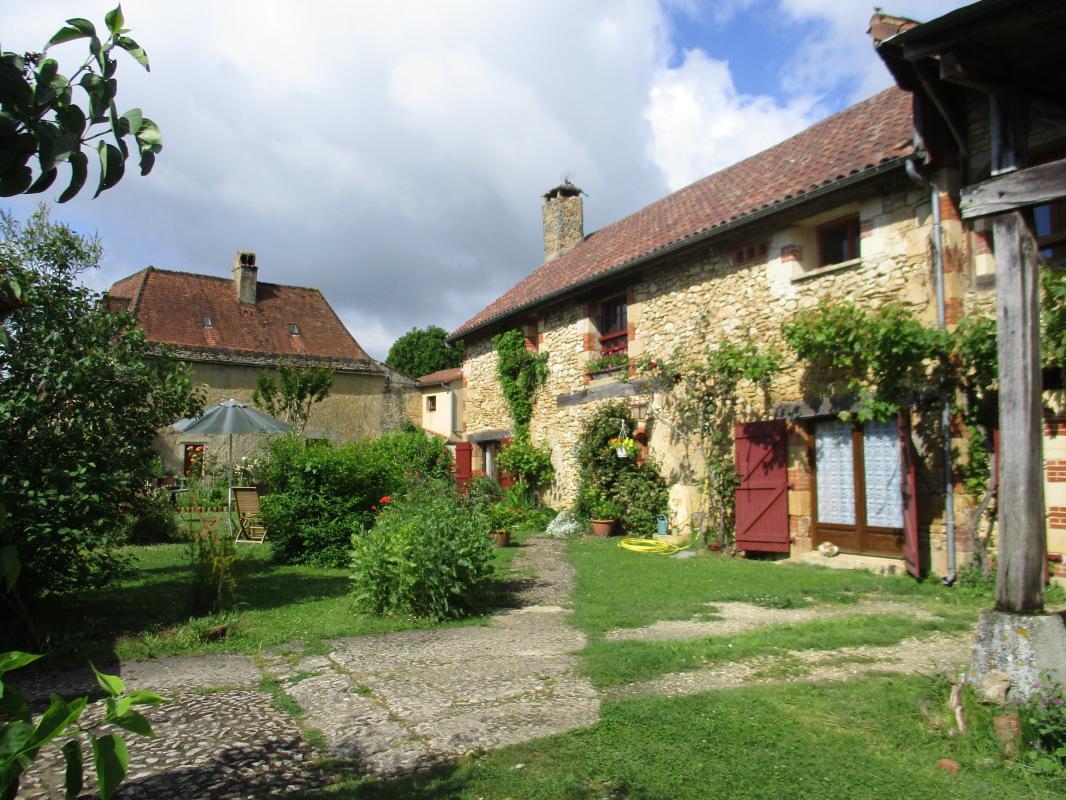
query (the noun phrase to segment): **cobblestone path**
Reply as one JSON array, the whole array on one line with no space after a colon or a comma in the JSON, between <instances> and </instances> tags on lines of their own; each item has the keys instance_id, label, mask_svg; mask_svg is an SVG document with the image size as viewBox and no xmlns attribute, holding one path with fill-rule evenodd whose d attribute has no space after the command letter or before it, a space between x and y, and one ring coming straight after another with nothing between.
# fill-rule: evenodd
<instances>
[{"instance_id":1,"label":"cobblestone path","mask_svg":"<svg viewBox=\"0 0 1066 800\"><path fill-rule=\"evenodd\" d=\"M414 631L334 640L329 655L300 658L280 648L256 662L240 654L166 658L107 667L106 671L119 672L130 688L152 689L168 697L169 704L145 710L158 736L152 740L126 735L130 756L130 774L115 797L178 800L269 797L325 785L330 778L314 764L314 754L292 717L274 706L274 696L259 689L264 675L271 677L307 712L301 724L321 731L330 755L359 762L364 769L383 775L405 772L458 754L519 742L596 723L599 702L590 683L576 675L574 652L584 647L584 636L565 624L574 571L563 557L566 542L533 538L515 556L517 608L498 613L483 626ZM62 756L50 748L24 778L19 797L28 800L62 797ZM95 681L86 669L24 684L23 690L40 700L53 691L69 696L94 691Z\"/></svg>"},{"instance_id":2,"label":"cobblestone path","mask_svg":"<svg viewBox=\"0 0 1066 800\"><path fill-rule=\"evenodd\" d=\"M514 568L533 575L518 582L519 608L495 615L485 626L417 631L336 640L329 655L295 658L278 651L263 663L307 713L305 723L321 732L332 755L360 762L365 769L383 775L406 772L463 753L502 746L594 724L598 717L598 699L592 685L576 674L576 658L571 654L584 647L585 637L566 624L566 603L573 584L573 570L563 558L564 541L532 539L515 555Z\"/></svg>"}]
</instances>

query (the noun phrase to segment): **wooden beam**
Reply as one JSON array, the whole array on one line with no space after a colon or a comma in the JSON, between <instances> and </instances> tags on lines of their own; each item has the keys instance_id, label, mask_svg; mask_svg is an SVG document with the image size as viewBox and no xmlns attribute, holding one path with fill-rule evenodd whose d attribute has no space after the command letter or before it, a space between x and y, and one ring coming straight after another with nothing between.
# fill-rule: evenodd
<instances>
[{"instance_id":1,"label":"wooden beam","mask_svg":"<svg viewBox=\"0 0 1066 800\"><path fill-rule=\"evenodd\" d=\"M963 189L961 193L960 211L963 219L974 219L1051 202L1066 198L1066 158L1049 163L1005 173Z\"/></svg>"},{"instance_id":2,"label":"wooden beam","mask_svg":"<svg viewBox=\"0 0 1066 800\"><path fill-rule=\"evenodd\" d=\"M1037 613L1043 610L1046 555L1041 391L1042 381L1040 344L1038 251L1035 239L1021 211L1010 211L995 218L993 224L996 262L1000 448L998 504L999 508L999 555L996 590L996 610L1012 613ZM1002 175L1024 165L1026 108L1009 97L990 97L990 125L993 169Z\"/></svg>"}]
</instances>

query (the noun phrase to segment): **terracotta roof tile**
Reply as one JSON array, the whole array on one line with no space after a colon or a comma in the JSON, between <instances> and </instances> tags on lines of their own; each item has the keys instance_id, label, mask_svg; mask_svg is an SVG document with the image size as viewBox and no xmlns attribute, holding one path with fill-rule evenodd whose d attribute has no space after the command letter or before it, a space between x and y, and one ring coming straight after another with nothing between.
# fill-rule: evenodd
<instances>
[{"instance_id":1,"label":"terracotta roof tile","mask_svg":"<svg viewBox=\"0 0 1066 800\"><path fill-rule=\"evenodd\" d=\"M150 267L115 283L107 293L110 308L128 307L145 331L150 341L191 348L213 348L233 351L365 361L371 360L351 335L318 289L258 282L256 306L239 305L232 279L159 269ZM290 324L297 325L298 335L290 332Z\"/></svg>"},{"instance_id":2,"label":"terracotta roof tile","mask_svg":"<svg viewBox=\"0 0 1066 800\"><path fill-rule=\"evenodd\" d=\"M421 385L426 385L446 383L461 378L462 374L462 367L458 367L441 370L422 376L417 379Z\"/></svg>"},{"instance_id":3,"label":"terracotta roof tile","mask_svg":"<svg viewBox=\"0 0 1066 800\"><path fill-rule=\"evenodd\" d=\"M775 146L698 181L651 204L633 214L591 234L573 250L539 268L453 332L454 338L571 287L581 285L597 276L735 220L864 171L911 154L912 113L910 96L895 86L830 117Z\"/></svg>"}]
</instances>

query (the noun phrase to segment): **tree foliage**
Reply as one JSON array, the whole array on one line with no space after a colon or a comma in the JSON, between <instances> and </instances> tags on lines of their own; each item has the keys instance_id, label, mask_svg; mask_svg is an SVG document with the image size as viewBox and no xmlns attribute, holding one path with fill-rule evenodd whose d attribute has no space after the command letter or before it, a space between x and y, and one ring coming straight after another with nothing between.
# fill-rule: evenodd
<instances>
[{"instance_id":1,"label":"tree foliage","mask_svg":"<svg viewBox=\"0 0 1066 800\"><path fill-rule=\"evenodd\" d=\"M150 69L146 53L129 35L120 5L105 15L106 34L99 33L89 20L74 17L49 40L43 53L0 52L0 197L43 192L52 185L63 163L70 163L70 182L57 200L62 203L79 194L88 177L89 147L97 151L100 170L96 196L121 181L130 151L129 138L139 154L141 174L148 175L162 146L162 135L157 125L136 107L119 115L115 101L118 88L116 50L124 50L146 70ZM89 57L69 76L60 73L58 62L45 54L53 46L87 38ZM37 157L36 179L31 161ZM115 143L104 140L109 135Z\"/></svg>"},{"instance_id":2,"label":"tree foliage","mask_svg":"<svg viewBox=\"0 0 1066 800\"><path fill-rule=\"evenodd\" d=\"M437 326L432 325L423 329L413 328L396 340L390 349L386 359L386 364L391 367L414 377L425 375L440 370L453 368L461 366L463 359L463 347L461 342L447 342L447 331Z\"/></svg>"},{"instance_id":3,"label":"tree foliage","mask_svg":"<svg viewBox=\"0 0 1066 800\"><path fill-rule=\"evenodd\" d=\"M0 258L25 291L27 302L6 321L8 340L0 346L0 499L8 513L0 528L0 545L15 544L23 565L20 586L30 595L102 584L117 574L123 564L116 555L129 505L155 474L158 459L151 447L157 429L202 410L202 396L192 388L187 368L152 347L130 314L109 312L98 295L76 282L78 272L99 261L100 244L50 220L42 207L24 227L6 214L0 220ZM39 253L38 262L26 256Z\"/></svg>"},{"instance_id":4,"label":"tree foliage","mask_svg":"<svg viewBox=\"0 0 1066 800\"><path fill-rule=\"evenodd\" d=\"M326 398L334 380L334 370L327 366L311 364L302 366L279 363L275 371L262 371L257 378L257 384L252 397L253 403L269 414L288 423L298 433L303 433L311 414L313 406Z\"/></svg>"}]
</instances>

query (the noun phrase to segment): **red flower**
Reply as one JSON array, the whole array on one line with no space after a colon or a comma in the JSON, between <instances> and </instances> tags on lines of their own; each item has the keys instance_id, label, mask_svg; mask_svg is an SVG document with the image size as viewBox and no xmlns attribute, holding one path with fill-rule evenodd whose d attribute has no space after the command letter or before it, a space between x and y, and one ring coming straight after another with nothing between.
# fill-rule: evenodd
<instances>
[{"instance_id":1,"label":"red flower","mask_svg":"<svg viewBox=\"0 0 1066 800\"><path fill-rule=\"evenodd\" d=\"M383 504L387 504L392 502L391 496L385 496L381 498L380 497L379 503Z\"/></svg>"}]
</instances>

